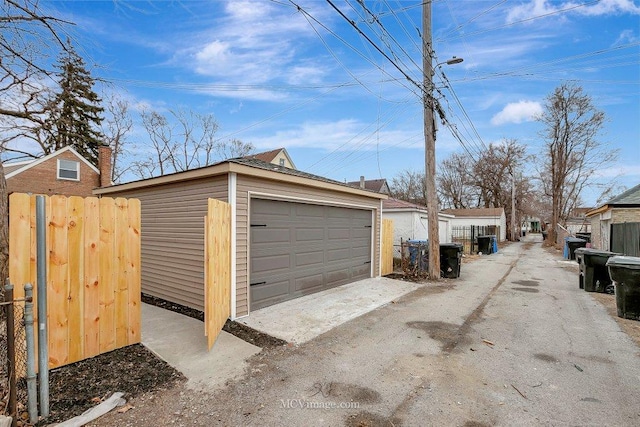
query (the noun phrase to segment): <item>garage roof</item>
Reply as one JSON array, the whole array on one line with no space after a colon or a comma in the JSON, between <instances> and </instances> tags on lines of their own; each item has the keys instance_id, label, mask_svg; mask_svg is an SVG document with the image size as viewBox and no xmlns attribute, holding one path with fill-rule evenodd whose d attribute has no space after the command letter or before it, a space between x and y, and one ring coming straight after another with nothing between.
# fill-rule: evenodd
<instances>
[{"instance_id":1,"label":"garage roof","mask_svg":"<svg viewBox=\"0 0 640 427\"><path fill-rule=\"evenodd\" d=\"M387 195L364 189L354 188L342 182L294 169L284 167L253 158L233 158L209 166L126 183L94 189L93 193L97 195L107 195L124 191L184 181L233 173L259 177L272 180L305 185L374 198L381 199L387 199Z\"/></svg>"}]
</instances>

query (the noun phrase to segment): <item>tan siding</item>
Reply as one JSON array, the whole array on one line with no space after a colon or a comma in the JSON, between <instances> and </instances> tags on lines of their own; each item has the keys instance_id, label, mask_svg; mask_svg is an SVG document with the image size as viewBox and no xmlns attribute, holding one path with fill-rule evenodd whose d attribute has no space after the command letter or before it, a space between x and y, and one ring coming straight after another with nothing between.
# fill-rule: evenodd
<instances>
[{"instance_id":1,"label":"tan siding","mask_svg":"<svg viewBox=\"0 0 640 427\"><path fill-rule=\"evenodd\" d=\"M297 184L289 184L246 176L238 175L237 186L236 225L237 229L236 252L236 315L241 316L249 314L248 293L249 282L248 277L248 216L249 192L265 193L287 199L314 200L321 201L327 204L348 205L374 209L376 213L375 217L374 232L372 237L374 246L373 277L378 276L379 268L380 250L379 245L381 216L380 209L380 200L366 197L313 188Z\"/></svg>"},{"instance_id":2,"label":"tan siding","mask_svg":"<svg viewBox=\"0 0 640 427\"><path fill-rule=\"evenodd\" d=\"M624 223L629 222L640 222L640 208L612 208L612 224Z\"/></svg>"},{"instance_id":3,"label":"tan siding","mask_svg":"<svg viewBox=\"0 0 640 427\"><path fill-rule=\"evenodd\" d=\"M227 201L227 183L226 176L222 176L169 184L161 186L137 189L118 193L118 196L135 197L141 200L142 260L142 292L200 310L204 310L204 217L207 212L207 198L214 198Z\"/></svg>"}]
</instances>

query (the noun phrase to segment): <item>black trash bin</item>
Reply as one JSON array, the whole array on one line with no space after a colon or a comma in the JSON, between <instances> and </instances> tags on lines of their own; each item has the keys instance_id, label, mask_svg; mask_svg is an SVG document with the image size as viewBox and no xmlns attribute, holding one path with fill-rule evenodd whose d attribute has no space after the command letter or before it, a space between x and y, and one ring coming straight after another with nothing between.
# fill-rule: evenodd
<instances>
[{"instance_id":1,"label":"black trash bin","mask_svg":"<svg viewBox=\"0 0 640 427\"><path fill-rule=\"evenodd\" d=\"M548 236L548 231L542 231L542 234L543 240L546 240Z\"/></svg>"},{"instance_id":2,"label":"black trash bin","mask_svg":"<svg viewBox=\"0 0 640 427\"><path fill-rule=\"evenodd\" d=\"M587 243L591 243L591 233L583 232L585 233L576 233L575 236L576 238L580 238L586 240Z\"/></svg>"},{"instance_id":3,"label":"black trash bin","mask_svg":"<svg viewBox=\"0 0 640 427\"><path fill-rule=\"evenodd\" d=\"M440 260L441 276L445 278L457 278L460 276L463 245L459 243L442 243L440 246Z\"/></svg>"},{"instance_id":4,"label":"black trash bin","mask_svg":"<svg viewBox=\"0 0 640 427\"><path fill-rule=\"evenodd\" d=\"M621 254L589 248L580 248L582 255L582 259L584 279L584 290L588 292L595 292L604 293L612 283L609 271L606 265L608 259L612 257Z\"/></svg>"},{"instance_id":5,"label":"black trash bin","mask_svg":"<svg viewBox=\"0 0 640 427\"><path fill-rule=\"evenodd\" d=\"M566 243L568 247L568 259L573 260L575 259L575 250L578 248L582 247L586 247L586 240L578 238L573 237L569 237L566 239Z\"/></svg>"},{"instance_id":6,"label":"black trash bin","mask_svg":"<svg viewBox=\"0 0 640 427\"><path fill-rule=\"evenodd\" d=\"M579 248L575 250L576 261L578 262L579 266L579 279L578 283L579 285L579 289L584 289L584 269L583 254L586 249L587 251L587 248Z\"/></svg>"},{"instance_id":7,"label":"black trash bin","mask_svg":"<svg viewBox=\"0 0 640 427\"><path fill-rule=\"evenodd\" d=\"M485 235L483 236L479 236L477 237L478 247L478 252L484 254L490 254L491 252L491 237L493 237L489 235Z\"/></svg>"},{"instance_id":8,"label":"black trash bin","mask_svg":"<svg viewBox=\"0 0 640 427\"><path fill-rule=\"evenodd\" d=\"M640 258L627 256L615 256L608 259L607 264L611 277L615 284L615 290L618 317L635 320L640 320Z\"/></svg>"}]
</instances>

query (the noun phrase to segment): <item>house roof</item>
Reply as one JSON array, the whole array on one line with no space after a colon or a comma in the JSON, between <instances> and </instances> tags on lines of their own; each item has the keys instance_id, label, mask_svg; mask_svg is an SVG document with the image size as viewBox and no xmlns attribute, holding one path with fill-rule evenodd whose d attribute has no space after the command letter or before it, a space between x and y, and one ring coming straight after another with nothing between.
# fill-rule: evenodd
<instances>
[{"instance_id":1,"label":"house roof","mask_svg":"<svg viewBox=\"0 0 640 427\"><path fill-rule=\"evenodd\" d=\"M500 217L504 212L504 208L472 208L468 209L446 209L441 212L448 214L451 214L457 217Z\"/></svg>"},{"instance_id":2,"label":"house roof","mask_svg":"<svg viewBox=\"0 0 640 427\"><path fill-rule=\"evenodd\" d=\"M426 206L416 204L402 200L392 198L388 198L390 199L383 200L383 209L400 209L417 210L421 210L425 211L427 210Z\"/></svg>"},{"instance_id":3,"label":"house roof","mask_svg":"<svg viewBox=\"0 0 640 427\"><path fill-rule=\"evenodd\" d=\"M629 205L640 204L640 184L632 188L615 197L605 204L612 205Z\"/></svg>"},{"instance_id":4,"label":"house roof","mask_svg":"<svg viewBox=\"0 0 640 427\"><path fill-rule=\"evenodd\" d=\"M338 181L270 163L265 161L249 157L242 157L230 159L208 166L146 179L94 189L94 194L102 195L141 188L156 186L170 183L179 182L231 173L236 173L289 182L296 182L321 188L329 189L386 200L386 195L367 190L357 189Z\"/></svg>"},{"instance_id":5,"label":"house roof","mask_svg":"<svg viewBox=\"0 0 640 427\"><path fill-rule=\"evenodd\" d=\"M611 199L607 202L601 206L586 213L586 216L592 216L596 214L604 212L613 207L640 207L640 184L639 184Z\"/></svg>"},{"instance_id":6,"label":"house roof","mask_svg":"<svg viewBox=\"0 0 640 427\"><path fill-rule=\"evenodd\" d=\"M291 164L295 169L295 165L292 160L285 148L276 149L260 153L252 154L242 157L244 158L261 160L262 161L269 163L273 162L275 158L282 153L283 153Z\"/></svg>"},{"instance_id":7,"label":"house roof","mask_svg":"<svg viewBox=\"0 0 640 427\"><path fill-rule=\"evenodd\" d=\"M387 182L386 179L377 179L373 180L364 180L364 188L368 190L377 192L381 192L384 186ZM360 181L352 181L345 184L354 187L360 188Z\"/></svg>"},{"instance_id":8,"label":"house roof","mask_svg":"<svg viewBox=\"0 0 640 427\"><path fill-rule=\"evenodd\" d=\"M97 173L100 173L99 169L97 168L86 159L70 146L67 146L50 154L35 160L15 163L3 164L5 171L5 178L8 179L13 177L21 173L50 159L54 158L63 153L68 151L75 155L80 160Z\"/></svg>"}]
</instances>

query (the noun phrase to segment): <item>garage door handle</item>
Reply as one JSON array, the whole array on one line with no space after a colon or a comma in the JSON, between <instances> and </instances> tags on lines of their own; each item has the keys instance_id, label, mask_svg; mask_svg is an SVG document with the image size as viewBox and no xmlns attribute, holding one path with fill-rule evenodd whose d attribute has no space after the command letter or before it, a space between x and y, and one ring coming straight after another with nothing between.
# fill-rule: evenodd
<instances>
[{"instance_id":1,"label":"garage door handle","mask_svg":"<svg viewBox=\"0 0 640 427\"><path fill-rule=\"evenodd\" d=\"M250 227L265 227L268 225L266 224L250 224Z\"/></svg>"},{"instance_id":2,"label":"garage door handle","mask_svg":"<svg viewBox=\"0 0 640 427\"><path fill-rule=\"evenodd\" d=\"M364 228L372 228L372 226L371 225L368 225L364 226Z\"/></svg>"},{"instance_id":3,"label":"garage door handle","mask_svg":"<svg viewBox=\"0 0 640 427\"><path fill-rule=\"evenodd\" d=\"M371 261L367 261L365 262L363 263L365 264L371 264Z\"/></svg>"},{"instance_id":4,"label":"garage door handle","mask_svg":"<svg viewBox=\"0 0 640 427\"><path fill-rule=\"evenodd\" d=\"M268 283L265 281L261 281L263 282L259 282L251 283L250 286L258 285L262 285Z\"/></svg>"}]
</instances>

